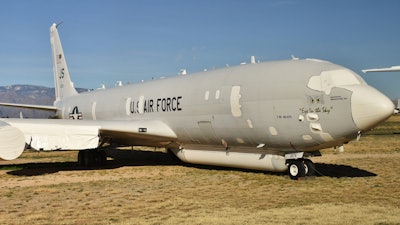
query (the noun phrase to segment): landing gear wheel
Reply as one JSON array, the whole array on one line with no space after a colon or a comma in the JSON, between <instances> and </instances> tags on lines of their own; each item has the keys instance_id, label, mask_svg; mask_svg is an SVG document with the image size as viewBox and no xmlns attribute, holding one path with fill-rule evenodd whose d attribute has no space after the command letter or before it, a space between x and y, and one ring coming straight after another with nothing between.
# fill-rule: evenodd
<instances>
[{"instance_id":1,"label":"landing gear wheel","mask_svg":"<svg viewBox=\"0 0 400 225\"><path fill-rule=\"evenodd\" d=\"M308 176L314 176L315 174L315 167L314 163L310 160L308 159L304 159L303 164L304 162L305 171L305 175Z\"/></svg>"},{"instance_id":2,"label":"landing gear wheel","mask_svg":"<svg viewBox=\"0 0 400 225\"><path fill-rule=\"evenodd\" d=\"M289 163L288 169L289 175L291 179L296 180L300 178L305 176L305 167L303 161L297 160L291 160L287 163Z\"/></svg>"}]
</instances>

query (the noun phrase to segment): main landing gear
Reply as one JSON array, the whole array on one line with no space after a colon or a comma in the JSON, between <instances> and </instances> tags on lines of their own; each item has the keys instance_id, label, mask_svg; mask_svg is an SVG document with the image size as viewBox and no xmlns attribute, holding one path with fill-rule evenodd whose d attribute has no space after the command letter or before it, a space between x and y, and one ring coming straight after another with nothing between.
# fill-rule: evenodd
<instances>
[{"instance_id":1,"label":"main landing gear","mask_svg":"<svg viewBox=\"0 0 400 225\"><path fill-rule=\"evenodd\" d=\"M293 159L287 160L288 168L288 172L291 179L296 180L302 177L315 175L315 167L314 163L310 160L308 159L300 158L298 159Z\"/></svg>"},{"instance_id":2,"label":"main landing gear","mask_svg":"<svg viewBox=\"0 0 400 225\"><path fill-rule=\"evenodd\" d=\"M105 151L103 150L96 150L92 149L90 150L80 150L78 154L78 165L81 166L87 167L96 166L101 166L106 164L107 157Z\"/></svg>"}]
</instances>

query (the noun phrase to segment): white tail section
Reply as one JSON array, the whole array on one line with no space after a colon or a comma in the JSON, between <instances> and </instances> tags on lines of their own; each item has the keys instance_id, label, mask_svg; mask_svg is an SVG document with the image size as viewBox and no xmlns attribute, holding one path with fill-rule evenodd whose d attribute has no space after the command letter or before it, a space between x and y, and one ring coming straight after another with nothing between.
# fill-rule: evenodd
<instances>
[{"instance_id":1,"label":"white tail section","mask_svg":"<svg viewBox=\"0 0 400 225\"><path fill-rule=\"evenodd\" d=\"M53 23L50 29L50 39L52 51L53 67L54 78L55 88L56 102L64 98L78 94L71 80L64 53L62 47L57 28L58 24Z\"/></svg>"}]
</instances>

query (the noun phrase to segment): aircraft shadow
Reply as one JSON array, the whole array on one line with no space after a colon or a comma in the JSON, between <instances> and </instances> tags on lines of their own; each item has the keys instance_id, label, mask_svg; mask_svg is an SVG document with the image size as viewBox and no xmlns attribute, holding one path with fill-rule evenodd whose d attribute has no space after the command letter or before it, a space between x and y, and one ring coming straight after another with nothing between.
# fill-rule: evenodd
<instances>
[{"instance_id":1,"label":"aircraft shadow","mask_svg":"<svg viewBox=\"0 0 400 225\"><path fill-rule=\"evenodd\" d=\"M106 151L108 158L106 165L102 166L84 167L79 165L75 162L43 162L19 164L18 165L12 164L1 165L0 168L13 166L17 169L7 172L7 174L18 176L36 176L56 173L62 171L102 170L113 169L128 166L151 166L162 165L166 166L175 165L181 165L195 168L211 170L239 171L256 173L260 173L277 176L283 176L287 173L282 173L259 171L246 169L230 168L213 166L190 164L179 161L176 157L168 153L136 150L129 150L107 149ZM315 163L316 171L316 176L335 177L335 178L348 177L366 177L377 176L377 174L364 170L346 165Z\"/></svg>"},{"instance_id":2,"label":"aircraft shadow","mask_svg":"<svg viewBox=\"0 0 400 225\"><path fill-rule=\"evenodd\" d=\"M350 166L346 165L329 164L321 163L315 163L316 171L316 176L323 176L339 178L344 177L349 177L353 178L358 177L368 177L377 176L377 174L364 170Z\"/></svg>"},{"instance_id":3,"label":"aircraft shadow","mask_svg":"<svg viewBox=\"0 0 400 225\"><path fill-rule=\"evenodd\" d=\"M16 170L9 171L7 174L18 176L37 176L47 174L51 174L56 173L62 171L72 171L95 170L103 170L114 169L127 166L135 166L176 165L182 165L182 163L175 159L169 153L146 151L134 150L130 151L130 150L107 149L106 152L108 160L106 164L102 166L94 166L88 167L80 166L75 162L44 162L17 164L11 164L1 165L0 168L5 167L16 167Z\"/></svg>"},{"instance_id":4,"label":"aircraft shadow","mask_svg":"<svg viewBox=\"0 0 400 225\"><path fill-rule=\"evenodd\" d=\"M377 174L364 170L346 165L329 164L319 163L315 163L315 177L327 177L338 178L347 177L351 178L362 177L368 177L377 176ZM195 168L212 170L239 171L257 173L261 173L276 176L287 176L287 173L283 172L276 172L260 171L248 169L232 168L221 167L204 165L184 164L186 166ZM304 177L307 178L312 178L310 177Z\"/></svg>"}]
</instances>

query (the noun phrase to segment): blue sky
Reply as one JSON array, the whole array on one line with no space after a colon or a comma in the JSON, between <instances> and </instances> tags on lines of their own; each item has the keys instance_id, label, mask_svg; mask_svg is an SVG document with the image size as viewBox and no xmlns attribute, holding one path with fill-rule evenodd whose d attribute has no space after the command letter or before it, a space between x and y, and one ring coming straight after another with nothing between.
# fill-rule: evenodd
<instances>
[{"instance_id":1,"label":"blue sky","mask_svg":"<svg viewBox=\"0 0 400 225\"><path fill-rule=\"evenodd\" d=\"M114 86L117 80L131 83L162 76L171 76L177 74L181 68L186 68L189 73L236 64L249 60L251 54L261 61L289 59L292 54L300 58L317 58L330 61L347 67L359 73L370 84L392 98L400 98L400 73L380 73L362 74L360 69L400 65L400 1L394 0L373 1L355 0L305 0L301 1L287 0L211 0L129 1L115 0L111 1L41 0L32 1L4 0L0 7L0 86L15 84L31 84L53 87L51 56L49 40L49 27L54 22L65 22L58 28L73 81L77 87L96 88L104 83L107 87Z\"/></svg>"}]
</instances>

